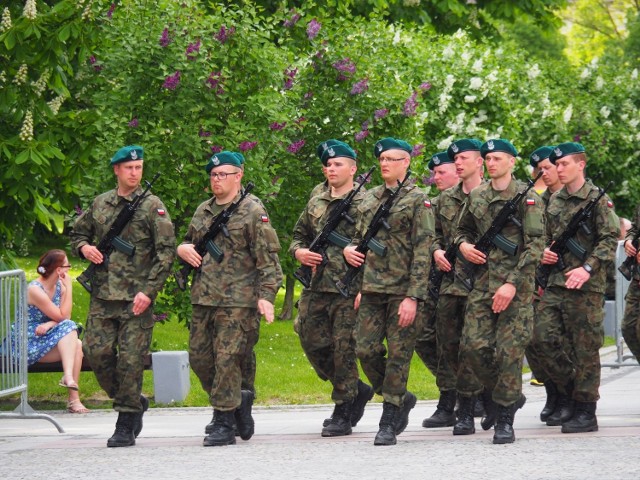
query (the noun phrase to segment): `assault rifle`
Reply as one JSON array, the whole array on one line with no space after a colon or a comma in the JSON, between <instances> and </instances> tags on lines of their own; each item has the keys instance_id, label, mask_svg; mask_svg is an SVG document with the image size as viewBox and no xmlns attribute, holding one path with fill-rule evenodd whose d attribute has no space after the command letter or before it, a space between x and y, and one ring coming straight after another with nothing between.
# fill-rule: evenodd
<instances>
[{"instance_id":1,"label":"assault rifle","mask_svg":"<svg viewBox=\"0 0 640 480\"><path fill-rule=\"evenodd\" d=\"M314 239L309 246L309 250L314 253L318 253L322 255L322 263L318 266L323 266L329 261L326 252L330 243L343 248L349 245L351 239L344 237L335 231L338 226L343 219L352 225L356 222L348 213L350 207L355 197L366 182L376 167L374 165L365 175L361 177L360 182L332 211L327 221L320 232ZM313 271L311 266L301 265L294 273L294 277L300 281L305 288L309 288Z\"/></svg>"},{"instance_id":2,"label":"assault rifle","mask_svg":"<svg viewBox=\"0 0 640 480\"><path fill-rule=\"evenodd\" d=\"M638 270L637 255L632 256L628 256L617 269L619 270L626 280L631 281L634 275ZM640 230L632 240L632 244L637 250L639 244L640 234Z\"/></svg>"},{"instance_id":3,"label":"assault rifle","mask_svg":"<svg viewBox=\"0 0 640 480\"><path fill-rule=\"evenodd\" d=\"M428 293L433 300L437 302L439 298L439 293L442 282L447 273L452 273L438 269L435 260L433 260L430 268L428 284ZM451 265L453 269L456 260L457 252L457 245L451 244L444 253L446 259Z\"/></svg>"},{"instance_id":4,"label":"assault rifle","mask_svg":"<svg viewBox=\"0 0 640 480\"><path fill-rule=\"evenodd\" d=\"M387 254L387 247L376 241L375 237L381 228L385 228L387 231L391 229L385 218L389 215L391 207L396 200L402 188L409 178L412 170L407 170L406 175L402 181L397 180L398 185L396 189L392 191L387 199L378 208L368 226L367 230L362 239L356 247L357 252L365 254L370 250L383 257ZM362 266L356 267L350 265L344 277L335 283L339 291L345 298L349 298L349 287L355 277L356 277Z\"/></svg>"},{"instance_id":5,"label":"assault rifle","mask_svg":"<svg viewBox=\"0 0 640 480\"><path fill-rule=\"evenodd\" d=\"M108 268L109 258L114 249L130 257L135 254L135 246L119 237L120 234L132 218L139 207L145 196L161 173L156 173L151 182L145 181L146 185L146 189L132 201L127 204L120 212L109 228L108 232L100 241L96 247L103 256L103 261L100 265L92 263L77 277L77 281L90 293L92 292L92 287L91 283L98 267Z\"/></svg>"},{"instance_id":6,"label":"assault rifle","mask_svg":"<svg viewBox=\"0 0 640 480\"><path fill-rule=\"evenodd\" d=\"M520 204L526 196L535 183L541 177L542 173L541 171L535 179L529 179L527 183L527 188L517 194L511 199L507 201L495 217L492 222L489 228L476 243L473 247L486 255L495 247L499 248L509 255L514 256L517 254L517 245L504 237L501 232L509 221L519 227L523 227L521 223L515 216ZM460 271L456 270L455 275L462 283L465 288L470 291L474 288L475 272L479 265L466 261L463 265Z\"/></svg>"},{"instance_id":7,"label":"assault rifle","mask_svg":"<svg viewBox=\"0 0 640 480\"><path fill-rule=\"evenodd\" d=\"M229 233L226 225L233 214L241 203L255 186L253 182L248 182L237 201L231 204L214 218L208 230L204 235L194 246L195 251L203 258L208 252L217 263L221 263L224 257L224 253L214 242L215 238L222 232L225 237L229 237ZM181 290L185 290L188 279L194 267L188 263L184 263L180 269L174 275L178 286Z\"/></svg>"},{"instance_id":8,"label":"assault rifle","mask_svg":"<svg viewBox=\"0 0 640 480\"><path fill-rule=\"evenodd\" d=\"M568 250L583 263L587 258L587 251L573 238L580 228L585 234L590 235L591 231L587 224L587 220L591 217L594 210L600 200L605 194L608 189L614 184L612 180L604 190L598 187L599 193L597 197L589 201L574 214L565 230L560 235L551 245L548 249L558 255L558 261L554 264L540 264L536 267L535 278L538 285L544 289L547 286L548 278L553 269L564 270L565 266L563 256Z\"/></svg>"}]
</instances>

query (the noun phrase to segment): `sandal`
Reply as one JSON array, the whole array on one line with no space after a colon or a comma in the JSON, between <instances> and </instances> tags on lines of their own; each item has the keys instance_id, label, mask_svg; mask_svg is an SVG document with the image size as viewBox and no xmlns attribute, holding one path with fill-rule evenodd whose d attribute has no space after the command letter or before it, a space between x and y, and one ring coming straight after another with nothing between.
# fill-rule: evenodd
<instances>
[{"instance_id":1,"label":"sandal","mask_svg":"<svg viewBox=\"0 0 640 480\"><path fill-rule=\"evenodd\" d=\"M78 391L79 388L77 383L76 383L72 378L70 382L65 382L65 376L64 378L63 376L58 385L62 387L70 389L76 391Z\"/></svg>"},{"instance_id":2,"label":"sandal","mask_svg":"<svg viewBox=\"0 0 640 480\"><path fill-rule=\"evenodd\" d=\"M85 407L81 402L79 399L71 401L67 403L67 410L69 413L76 414L83 414L88 413L91 411Z\"/></svg>"}]
</instances>

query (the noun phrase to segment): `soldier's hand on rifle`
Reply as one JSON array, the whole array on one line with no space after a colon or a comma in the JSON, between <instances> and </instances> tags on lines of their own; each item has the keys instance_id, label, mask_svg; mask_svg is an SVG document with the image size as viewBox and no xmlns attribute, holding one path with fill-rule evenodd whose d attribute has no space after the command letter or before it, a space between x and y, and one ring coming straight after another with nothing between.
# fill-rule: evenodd
<instances>
[{"instance_id":1,"label":"soldier's hand on rifle","mask_svg":"<svg viewBox=\"0 0 640 480\"><path fill-rule=\"evenodd\" d=\"M347 263L355 267L360 267L364 262L366 257L365 254L361 253L357 251L355 246L348 246L343 249L343 254Z\"/></svg>"},{"instance_id":2,"label":"soldier's hand on rifle","mask_svg":"<svg viewBox=\"0 0 640 480\"><path fill-rule=\"evenodd\" d=\"M195 268L199 268L202 262L202 257L197 252L193 244L180 244L177 249L177 253L180 258L190 265Z\"/></svg>"},{"instance_id":3,"label":"soldier's hand on rifle","mask_svg":"<svg viewBox=\"0 0 640 480\"><path fill-rule=\"evenodd\" d=\"M87 245L82 246L80 250L84 258L95 264L101 264L104 259L102 253L95 246Z\"/></svg>"},{"instance_id":4,"label":"soldier's hand on rifle","mask_svg":"<svg viewBox=\"0 0 640 480\"><path fill-rule=\"evenodd\" d=\"M466 260L472 263L480 265L486 263L486 255L482 252L476 249L475 246L467 242L462 242L459 246L459 250L462 254Z\"/></svg>"},{"instance_id":5,"label":"soldier's hand on rifle","mask_svg":"<svg viewBox=\"0 0 640 480\"><path fill-rule=\"evenodd\" d=\"M633 257L637 255L638 255L638 250L634 247L632 242L628 240L626 240L624 244L624 246L625 254L629 257Z\"/></svg>"},{"instance_id":6,"label":"soldier's hand on rifle","mask_svg":"<svg viewBox=\"0 0 640 480\"><path fill-rule=\"evenodd\" d=\"M541 263L545 265L552 265L558 262L558 255L550 250L549 248L545 248L544 252L543 253L542 261Z\"/></svg>"},{"instance_id":7,"label":"soldier's hand on rifle","mask_svg":"<svg viewBox=\"0 0 640 480\"><path fill-rule=\"evenodd\" d=\"M509 283L506 283L499 287L496 291L492 298L493 301L492 306L492 311L497 314L507 309L509 305L514 297L516 293L516 289L514 285Z\"/></svg>"},{"instance_id":8,"label":"soldier's hand on rifle","mask_svg":"<svg viewBox=\"0 0 640 480\"><path fill-rule=\"evenodd\" d=\"M418 301L410 297L405 297L399 306L398 313L399 318L398 325L402 328L409 326L414 322L417 310Z\"/></svg>"},{"instance_id":9,"label":"soldier's hand on rifle","mask_svg":"<svg viewBox=\"0 0 640 480\"><path fill-rule=\"evenodd\" d=\"M313 252L308 249L304 248L300 248L295 251L295 258L303 265L310 267L315 267L321 264L323 259L322 255L318 253Z\"/></svg>"},{"instance_id":10,"label":"soldier's hand on rifle","mask_svg":"<svg viewBox=\"0 0 640 480\"><path fill-rule=\"evenodd\" d=\"M440 271L449 272L451 271L452 267L448 260L446 259L445 254L445 250L439 249L433 253L434 260L437 266Z\"/></svg>"},{"instance_id":11,"label":"soldier's hand on rifle","mask_svg":"<svg viewBox=\"0 0 640 480\"><path fill-rule=\"evenodd\" d=\"M265 316L266 322L270 324L274 321L274 307L272 303L267 300L263 299L258 299L258 309L260 313Z\"/></svg>"}]
</instances>

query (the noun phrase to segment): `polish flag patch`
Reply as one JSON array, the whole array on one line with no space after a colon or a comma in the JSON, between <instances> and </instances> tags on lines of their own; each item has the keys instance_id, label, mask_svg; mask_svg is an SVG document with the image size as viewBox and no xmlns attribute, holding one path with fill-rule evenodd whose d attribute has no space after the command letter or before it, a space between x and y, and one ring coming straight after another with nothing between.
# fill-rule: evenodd
<instances>
[{"instance_id":1,"label":"polish flag patch","mask_svg":"<svg viewBox=\"0 0 640 480\"><path fill-rule=\"evenodd\" d=\"M260 218L262 223L268 223L269 221L268 216L263 214Z\"/></svg>"},{"instance_id":2,"label":"polish flag patch","mask_svg":"<svg viewBox=\"0 0 640 480\"><path fill-rule=\"evenodd\" d=\"M159 208L157 210L158 215L164 216L166 213L165 209Z\"/></svg>"},{"instance_id":3,"label":"polish flag patch","mask_svg":"<svg viewBox=\"0 0 640 480\"><path fill-rule=\"evenodd\" d=\"M427 199L428 200L424 200L424 206L431 209L432 205L431 201Z\"/></svg>"},{"instance_id":4,"label":"polish flag patch","mask_svg":"<svg viewBox=\"0 0 640 480\"><path fill-rule=\"evenodd\" d=\"M527 206L531 206L535 205L535 199L533 198L527 198L526 202Z\"/></svg>"},{"instance_id":5,"label":"polish flag patch","mask_svg":"<svg viewBox=\"0 0 640 480\"><path fill-rule=\"evenodd\" d=\"M614 207L614 203L610 200L607 200L607 205L609 208L613 208Z\"/></svg>"}]
</instances>

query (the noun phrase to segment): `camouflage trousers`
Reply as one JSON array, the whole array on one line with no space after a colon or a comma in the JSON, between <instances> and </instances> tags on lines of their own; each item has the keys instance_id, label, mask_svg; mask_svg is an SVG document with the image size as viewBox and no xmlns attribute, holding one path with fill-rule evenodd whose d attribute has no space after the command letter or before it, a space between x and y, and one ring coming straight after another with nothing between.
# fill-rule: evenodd
<instances>
[{"instance_id":1,"label":"camouflage trousers","mask_svg":"<svg viewBox=\"0 0 640 480\"><path fill-rule=\"evenodd\" d=\"M434 377L437 377L438 365L438 353L436 331L436 320L435 303L430 297L427 301L419 303L416 316L420 316L422 328L418 331L415 346L415 352Z\"/></svg>"},{"instance_id":2,"label":"camouflage trousers","mask_svg":"<svg viewBox=\"0 0 640 480\"><path fill-rule=\"evenodd\" d=\"M622 334L625 341L632 354L640 361L640 285L637 279L633 279L630 283L625 299L626 303L622 329Z\"/></svg>"},{"instance_id":3,"label":"camouflage trousers","mask_svg":"<svg viewBox=\"0 0 640 480\"><path fill-rule=\"evenodd\" d=\"M356 312L354 308L354 298L344 298L340 293L315 292L304 290L300 298L299 309L299 336L302 347L310 363L320 378L329 380L333 386L332 399L336 404L351 401L356 397L359 376L356 359L354 330L356 321Z\"/></svg>"},{"instance_id":4,"label":"camouflage trousers","mask_svg":"<svg viewBox=\"0 0 640 480\"><path fill-rule=\"evenodd\" d=\"M113 409L119 412L138 412L142 410L140 399L144 369L144 357L149 351L154 323L152 305L141 315L134 315L132 311L133 302L127 301L107 301L91 297L86 330L83 341L83 352L94 372L99 384L113 401Z\"/></svg>"},{"instance_id":5,"label":"camouflage trousers","mask_svg":"<svg viewBox=\"0 0 640 480\"><path fill-rule=\"evenodd\" d=\"M493 400L500 405L508 406L519 400L522 390L522 367L525 348L529 344L532 332L533 312L530 298L523 300L516 296L504 312L496 314L491 310L493 293L474 290L468 296L466 312L460 345L460 374L458 380L458 391L467 397L479 393L480 390L472 389L474 378L465 378L469 375L475 375L483 387L492 393Z\"/></svg>"},{"instance_id":6,"label":"camouflage trousers","mask_svg":"<svg viewBox=\"0 0 640 480\"><path fill-rule=\"evenodd\" d=\"M549 287L545 291L538 306L533 342L533 348L539 355L548 376L562 392L572 380L574 385L573 399L583 402L596 402L599 398L600 373L601 369L599 352L604 340L604 297L602 293L587 292L556 287Z\"/></svg>"},{"instance_id":7,"label":"camouflage trousers","mask_svg":"<svg viewBox=\"0 0 640 480\"><path fill-rule=\"evenodd\" d=\"M544 364L540 354L535 349L533 335L531 341L525 351L525 355L533 376L540 382L543 383L550 380L545 368L544 369ZM536 294L533 301L534 321L534 332L535 330L535 326L537 322L537 311L540 297Z\"/></svg>"},{"instance_id":8,"label":"camouflage trousers","mask_svg":"<svg viewBox=\"0 0 640 480\"><path fill-rule=\"evenodd\" d=\"M441 294L438 301L436 319L436 327L438 350L438 366L436 382L440 391L456 390L458 371L460 370L459 353L460 343L464 322L467 300L467 296ZM473 384L480 388L478 380Z\"/></svg>"},{"instance_id":9,"label":"camouflage trousers","mask_svg":"<svg viewBox=\"0 0 640 480\"><path fill-rule=\"evenodd\" d=\"M398 308L405 296L373 293L366 293L362 296L357 318L356 333L356 353L361 365L375 392L382 395L385 402L401 407L406 389L411 361L416 342L417 332L422 329L420 324L423 320L420 315L416 315L415 321L410 325L404 328L398 327ZM388 350L384 343L386 337Z\"/></svg>"},{"instance_id":10,"label":"camouflage trousers","mask_svg":"<svg viewBox=\"0 0 640 480\"><path fill-rule=\"evenodd\" d=\"M209 393L211 405L217 410L230 411L240 406L243 375L243 366L247 358L252 355L252 349L257 341L257 310L253 308L231 307L216 307L193 305L189 342L189 361L204 390Z\"/></svg>"},{"instance_id":11,"label":"camouflage trousers","mask_svg":"<svg viewBox=\"0 0 640 480\"><path fill-rule=\"evenodd\" d=\"M256 392L255 388L256 366L256 357L254 348L258 341L261 316L258 311L255 321L255 328L248 331L247 334L247 347L241 367L242 380L241 385L242 390L249 390L253 392L255 399Z\"/></svg>"}]
</instances>

